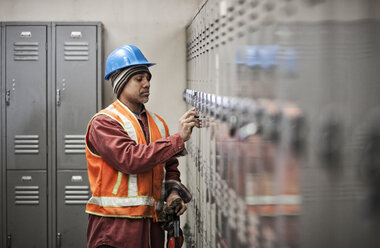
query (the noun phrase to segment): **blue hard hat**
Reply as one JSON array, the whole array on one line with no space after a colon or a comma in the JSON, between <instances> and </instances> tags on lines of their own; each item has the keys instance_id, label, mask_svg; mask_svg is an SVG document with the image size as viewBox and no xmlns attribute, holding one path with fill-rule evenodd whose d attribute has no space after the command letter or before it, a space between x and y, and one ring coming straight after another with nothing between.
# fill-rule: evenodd
<instances>
[{"instance_id":1,"label":"blue hard hat","mask_svg":"<svg viewBox=\"0 0 380 248\"><path fill-rule=\"evenodd\" d=\"M105 79L109 81L109 76L114 72L122 68L123 68L135 65L144 65L151 66L155 65L155 63L151 63L147 61L147 60L142 53L136 46L130 45L122 45L116 49L108 56L105 67Z\"/></svg>"}]
</instances>

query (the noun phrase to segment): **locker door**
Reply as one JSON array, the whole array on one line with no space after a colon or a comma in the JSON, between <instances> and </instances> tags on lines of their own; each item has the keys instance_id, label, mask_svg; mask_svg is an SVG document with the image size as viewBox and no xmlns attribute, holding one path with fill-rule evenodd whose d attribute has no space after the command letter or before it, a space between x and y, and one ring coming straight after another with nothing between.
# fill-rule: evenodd
<instances>
[{"instance_id":1,"label":"locker door","mask_svg":"<svg viewBox=\"0 0 380 248\"><path fill-rule=\"evenodd\" d=\"M87 173L84 169L80 171L62 171L58 172L57 183L58 188L57 201L57 230L58 234L57 237L59 242L58 246L62 248L67 247L86 247L86 234L87 220L88 216L85 212L85 207L90 195L89 183Z\"/></svg>"},{"instance_id":2,"label":"locker door","mask_svg":"<svg viewBox=\"0 0 380 248\"><path fill-rule=\"evenodd\" d=\"M47 220L46 171L27 171L20 170L16 171L7 171L7 227L8 247L16 248L19 247L47 247Z\"/></svg>"},{"instance_id":3,"label":"locker door","mask_svg":"<svg viewBox=\"0 0 380 248\"><path fill-rule=\"evenodd\" d=\"M46 72L47 68L46 51L46 26L6 26L6 52L5 56L6 104L7 160L7 169L46 169L46 128L47 122L46 118L47 90L47 76Z\"/></svg>"},{"instance_id":4,"label":"locker door","mask_svg":"<svg viewBox=\"0 0 380 248\"><path fill-rule=\"evenodd\" d=\"M58 169L86 169L85 156L85 133L88 122L92 115L96 113L97 93L97 58L96 43L97 31L96 26L57 26L56 31L56 63L57 121L57 163Z\"/></svg>"}]
</instances>

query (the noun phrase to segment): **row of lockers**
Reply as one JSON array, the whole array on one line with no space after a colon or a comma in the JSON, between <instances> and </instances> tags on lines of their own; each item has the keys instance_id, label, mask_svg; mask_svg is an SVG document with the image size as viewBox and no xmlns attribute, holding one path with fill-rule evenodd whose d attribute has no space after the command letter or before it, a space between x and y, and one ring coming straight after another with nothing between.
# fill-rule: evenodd
<instances>
[{"instance_id":1,"label":"row of lockers","mask_svg":"<svg viewBox=\"0 0 380 248\"><path fill-rule=\"evenodd\" d=\"M187 30L187 89L184 93L184 100L191 106L197 107L203 127L195 130L187 145L188 155L187 181L194 197L189 207L185 228L187 247L378 247L380 242L377 232L380 223L379 203L380 196L378 171L379 165L380 77L378 69L380 50L380 5L377 1L365 0L342 1L338 0L313 1L303 0L275 1L269 0L208 0L194 18Z\"/></svg>"},{"instance_id":2,"label":"row of lockers","mask_svg":"<svg viewBox=\"0 0 380 248\"><path fill-rule=\"evenodd\" d=\"M97 23L5 22L1 26L1 72L1 176L0 182L1 188L1 247L84 247L86 243L86 234L87 216L84 211L86 203L90 196L85 157L85 131L89 120L101 107L101 79L102 25Z\"/></svg>"}]
</instances>

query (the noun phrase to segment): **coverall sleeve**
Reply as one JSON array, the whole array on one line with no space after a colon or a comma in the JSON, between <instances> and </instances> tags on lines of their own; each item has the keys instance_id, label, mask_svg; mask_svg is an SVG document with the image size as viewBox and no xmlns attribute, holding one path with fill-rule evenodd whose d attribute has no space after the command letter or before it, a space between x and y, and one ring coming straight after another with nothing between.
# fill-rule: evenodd
<instances>
[{"instance_id":1,"label":"coverall sleeve","mask_svg":"<svg viewBox=\"0 0 380 248\"><path fill-rule=\"evenodd\" d=\"M134 140L129 137L127 133L119 123L106 115L100 115L94 118L89 129L87 145L90 151L100 156L112 167L116 170L126 174L135 174L142 173L151 169L156 165L169 162L169 173L174 177L175 172L172 171L178 166L178 159L176 163L172 158L172 157L184 150L184 143L179 134L174 134L174 135L159 139L147 145L145 144L137 144ZM179 178L179 170L178 172L178 180Z\"/></svg>"},{"instance_id":2,"label":"coverall sleeve","mask_svg":"<svg viewBox=\"0 0 380 248\"><path fill-rule=\"evenodd\" d=\"M166 176L165 180L175 180L181 182L180 177L180 172L178 169L179 162L178 162L177 158L173 157L167 161L165 166L166 172Z\"/></svg>"}]
</instances>

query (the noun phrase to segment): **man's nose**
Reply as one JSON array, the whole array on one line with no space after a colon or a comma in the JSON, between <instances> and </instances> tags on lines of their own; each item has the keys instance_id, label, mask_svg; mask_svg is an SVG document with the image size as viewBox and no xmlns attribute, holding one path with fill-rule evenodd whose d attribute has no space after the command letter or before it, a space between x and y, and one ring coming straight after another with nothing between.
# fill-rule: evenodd
<instances>
[{"instance_id":1,"label":"man's nose","mask_svg":"<svg viewBox=\"0 0 380 248\"><path fill-rule=\"evenodd\" d=\"M143 87L145 88L149 88L150 86L150 82L145 76L144 81Z\"/></svg>"}]
</instances>

